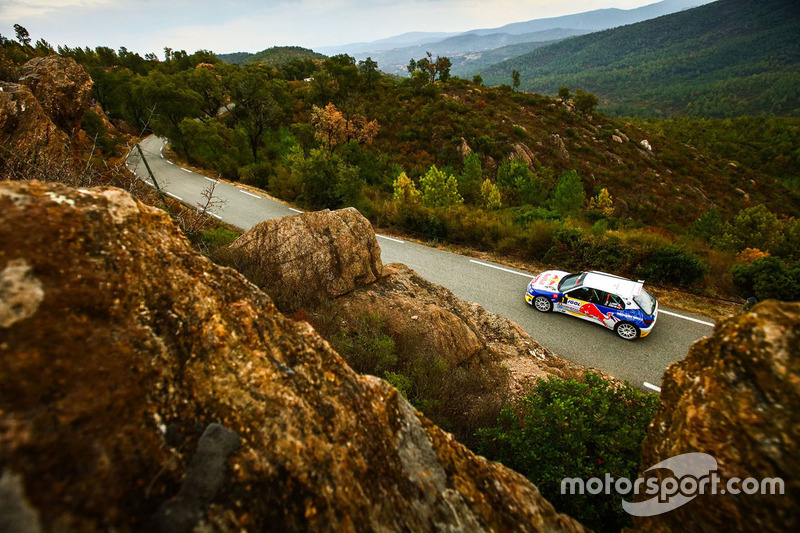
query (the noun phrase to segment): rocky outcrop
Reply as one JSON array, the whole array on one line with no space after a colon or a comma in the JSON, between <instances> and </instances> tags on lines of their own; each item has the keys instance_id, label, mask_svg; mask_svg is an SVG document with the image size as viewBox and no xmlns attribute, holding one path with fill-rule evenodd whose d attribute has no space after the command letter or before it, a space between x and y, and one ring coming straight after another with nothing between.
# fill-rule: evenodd
<instances>
[{"instance_id":1,"label":"rocky outcrop","mask_svg":"<svg viewBox=\"0 0 800 533\"><path fill-rule=\"evenodd\" d=\"M800 522L800 381L800 304L769 301L753 307L751 311L718 323L713 335L694 344L686 358L670 366L663 379L660 408L653 421L643 446L642 469L679 454L698 452L709 454L715 459L722 490L731 478L782 478L785 484L785 495L743 494L705 494L674 510L657 516L635 519L636 531L741 531L764 532L798 530Z\"/></svg>"},{"instance_id":2,"label":"rocky outcrop","mask_svg":"<svg viewBox=\"0 0 800 533\"><path fill-rule=\"evenodd\" d=\"M0 183L0 270L17 288L0 294L31 302L0 329L0 508L14 510L13 522L58 531L193 529L224 531L456 530L581 531L582 526L558 513L524 477L471 453L412 409L397 391L378 379L356 375L308 325L280 316L267 296L231 269L219 267L196 253L164 212L144 206L116 188L74 190L55 183ZM19 292L33 291L27 300Z\"/></svg>"},{"instance_id":3,"label":"rocky outcrop","mask_svg":"<svg viewBox=\"0 0 800 533\"><path fill-rule=\"evenodd\" d=\"M260 223L244 234L230 248L246 255L259 285L273 296L281 309L292 311L346 294L358 287L375 281L381 276L382 268L380 248L370 223L354 207L340 210L312 212Z\"/></svg>"},{"instance_id":4,"label":"rocky outcrop","mask_svg":"<svg viewBox=\"0 0 800 533\"><path fill-rule=\"evenodd\" d=\"M0 149L4 162L15 167L28 165L63 167L71 135L79 128L84 113L88 107L92 84L91 78L73 59L56 56L31 59L22 68L19 83L0 82Z\"/></svg>"},{"instance_id":5,"label":"rocky outcrop","mask_svg":"<svg viewBox=\"0 0 800 533\"><path fill-rule=\"evenodd\" d=\"M559 134L551 134L551 141L555 148L556 152L560 157L565 159L569 159L570 155L563 140Z\"/></svg>"},{"instance_id":6,"label":"rocky outcrop","mask_svg":"<svg viewBox=\"0 0 800 533\"><path fill-rule=\"evenodd\" d=\"M461 157L462 161L471 153L472 153L472 149L471 148L464 137L461 138L461 143L459 149L459 153Z\"/></svg>"},{"instance_id":7,"label":"rocky outcrop","mask_svg":"<svg viewBox=\"0 0 800 533\"><path fill-rule=\"evenodd\" d=\"M524 143L516 142L511 145L512 153L511 151L510 158L515 158L523 161L529 168L533 169L536 162L537 162L536 157L532 150Z\"/></svg>"},{"instance_id":8,"label":"rocky outcrop","mask_svg":"<svg viewBox=\"0 0 800 533\"><path fill-rule=\"evenodd\" d=\"M52 122L28 87L14 83L0 82L0 152L5 159L12 156L24 162L32 158L44 158L59 161L63 158L70 138Z\"/></svg>"},{"instance_id":9,"label":"rocky outcrop","mask_svg":"<svg viewBox=\"0 0 800 533\"><path fill-rule=\"evenodd\" d=\"M89 75L71 58L53 55L47 57L35 58L27 62L22 68L19 83L28 87L41 106L45 113L57 127L66 133L70 133L79 128L85 111L88 107L93 83Z\"/></svg>"}]
</instances>

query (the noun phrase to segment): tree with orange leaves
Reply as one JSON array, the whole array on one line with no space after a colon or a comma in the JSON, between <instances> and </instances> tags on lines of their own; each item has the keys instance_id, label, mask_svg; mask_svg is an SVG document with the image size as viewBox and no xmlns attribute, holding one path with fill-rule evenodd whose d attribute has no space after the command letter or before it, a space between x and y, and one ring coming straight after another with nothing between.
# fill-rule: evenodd
<instances>
[{"instance_id":1,"label":"tree with orange leaves","mask_svg":"<svg viewBox=\"0 0 800 533\"><path fill-rule=\"evenodd\" d=\"M338 110L332 102L323 108L313 106L311 123L316 127L315 138L332 153L336 146L354 140L363 145L369 145L380 130L377 120L368 121L364 116L354 114L348 117Z\"/></svg>"}]
</instances>

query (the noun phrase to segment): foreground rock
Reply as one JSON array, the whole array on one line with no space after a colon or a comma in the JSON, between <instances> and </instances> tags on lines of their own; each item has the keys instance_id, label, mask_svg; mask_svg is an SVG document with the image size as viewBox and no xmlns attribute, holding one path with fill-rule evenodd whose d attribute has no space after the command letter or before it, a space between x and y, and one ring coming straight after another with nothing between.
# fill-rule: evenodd
<instances>
[{"instance_id":1,"label":"foreground rock","mask_svg":"<svg viewBox=\"0 0 800 533\"><path fill-rule=\"evenodd\" d=\"M380 249L370 223L354 207L331 212L326 210L261 222L242 236L230 247L247 255L249 276L270 294L282 309L291 311L348 293L358 287L375 281L381 276L382 268Z\"/></svg>"},{"instance_id":2,"label":"foreground rock","mask_svg":"<svg viewBox=\"0 0 800 533\"><path fill-rule=\"evenodd\" d=\"M694 344L686 358L670 366L663 380L660 409L653 422L643 446L643 469L677 455L693 452L709 453L716 461L722 490L731 478L782 478L785 483L785 495L733 494L701 495L679 508L658 516L634 520L637 531L796 531L800 526L800 372L800 304L769 301L757 305L748 313L733 317L717 325L714 335Z\"/></svg>"},{"instance_id":3,"label":"foreground rock","mask_svg":"<svg viewBox=\"0 0 800 533\"><path fill-rule=\"evenodd\" d=\"M0 508L12 511L2 517L3 524L23 524L32 530L192 530L200 520L206 530L338 531L342 530L581 531L579 523L556 513L524 477L474 455L415 412L394 389L378 379L356 376L308 325L288 320L277 312L267 296L230 269L220 268L195 253L164 212L143 206L118 189L76 190L57 185L32 182L0 184L0 374Z\"/></svg>"}]
</instances>

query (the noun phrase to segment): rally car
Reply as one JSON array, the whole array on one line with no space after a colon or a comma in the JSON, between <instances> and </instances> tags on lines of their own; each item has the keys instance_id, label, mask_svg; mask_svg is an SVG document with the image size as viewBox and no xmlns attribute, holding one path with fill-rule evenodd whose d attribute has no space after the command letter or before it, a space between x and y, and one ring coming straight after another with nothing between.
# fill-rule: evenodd
<instances>
[{"instance_id":1,"label":"rally car","mask_svg":"<svg viewBox=\"0 0 800 533\"><path fill-rule=\"evenodd\" d=\"M526 302L542 312L556 311L578 317L601 325L616 332L618 336L626 340L634 340L648 335L656 324L658 313L658 300L643 288L643 281L635 281L610 274L594 271L572 273L556 270L549 270L541 273L529 283L525 296Z\"/></svg>"}]
</instances>

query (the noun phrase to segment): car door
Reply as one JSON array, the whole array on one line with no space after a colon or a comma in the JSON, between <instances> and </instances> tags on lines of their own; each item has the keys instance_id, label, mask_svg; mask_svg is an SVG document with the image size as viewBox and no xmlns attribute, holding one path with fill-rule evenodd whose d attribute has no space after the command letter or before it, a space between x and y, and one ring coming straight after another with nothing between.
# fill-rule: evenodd
<instances>
[{"instance_id":1,"label":"car door","mask_svg":"<svg viewBox=\"0 0 800 533\"><path fill-rule=\"evenodd\" d=\"M566 292L559 303L560 311L582 318L587 318L580 309L589 303L589 299L591 296L591 290L584 287L579 287Z\"/></svg>"}]
</instances>

